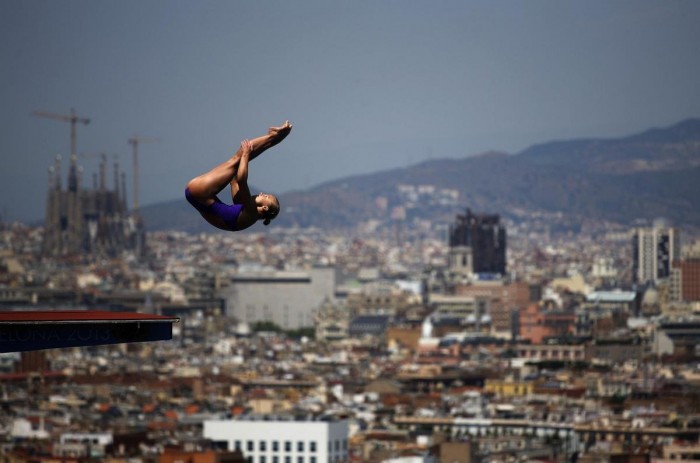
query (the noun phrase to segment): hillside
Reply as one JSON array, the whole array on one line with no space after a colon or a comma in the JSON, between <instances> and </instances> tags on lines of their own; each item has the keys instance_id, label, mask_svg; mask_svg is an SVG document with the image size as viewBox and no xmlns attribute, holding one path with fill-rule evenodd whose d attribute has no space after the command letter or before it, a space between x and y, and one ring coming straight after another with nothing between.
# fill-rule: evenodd
<instances>
[{"instance_id":1,"label":"hillside","mask_svg":"<svg viewBox=\"0 0 700 463\"><path fill-rule=\"evenodd\" d=\"M664 216L678 225L700 226L700 119L689 119L667 128L654 128L638 134L618 139L587 139L550 142L532 146L517 154L491 153L457 159L437 159L404 168L344 178L322 184L306 190L290 192L279 196L284 209L275 226L347 227L371 218L380 218L374 203L377 197L387 198L391 207L398 204L397 184L432 185L459 190L459 208L427 207L420 211L421 217L430 220L450 220L456 211L468 207L478 211L491 212L507 215L514 209L560 211L572 217L592 217L627 223L639 218L648 219ZM141 209L149 229L171 228L187 231L211 231L184 199Z\"/></svg>"}]
</instances>

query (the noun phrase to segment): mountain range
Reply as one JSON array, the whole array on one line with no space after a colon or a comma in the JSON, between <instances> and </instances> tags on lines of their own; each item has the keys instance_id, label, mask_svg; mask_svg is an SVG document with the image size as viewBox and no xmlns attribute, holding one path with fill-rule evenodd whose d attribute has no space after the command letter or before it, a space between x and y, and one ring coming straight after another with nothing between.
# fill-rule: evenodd
<instances>
[{"instance_id":1,"label":"mountain range","mask_svg":"<svg viewBox=\"0 0 700 463\"><path fill-rule=\"evenodd\" d=\"M419 217L428 220L449 220L456 213L465 209L508 216L515 211L561 212L564 217L602 219L625 224L641 219L667 218L676 226L700 226L700 119L692 118L665 128L656 128L622 138L596 138L555 141L534 145L516 154L491 152L459 158L436 159L405 167L364 175L351 176L328 182L304 190L279 194L282 212L273 225L330 228L352 227L362 220L381 219L387 213L376 206L376 198L381 197L388 199L389 209L398 204L397 185L431 185L459 191L458 207L426 206L415 211ZM213 231L183 199L142 207L141 211L148 230L169 229L196 232Z\"/></svg>"}]
</instances>

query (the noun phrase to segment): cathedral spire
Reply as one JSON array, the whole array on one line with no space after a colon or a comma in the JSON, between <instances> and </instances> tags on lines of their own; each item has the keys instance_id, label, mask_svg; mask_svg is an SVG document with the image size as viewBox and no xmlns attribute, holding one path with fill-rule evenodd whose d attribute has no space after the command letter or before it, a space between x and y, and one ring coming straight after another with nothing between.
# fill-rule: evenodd
<instances>
[{"instance_id":1,"label":"cathedral spire","mask_svg":"<svg viewBox=\"0 0 700 463\"><path fill-rule=\"evenodd\" d=\"M55 177L54 186L56 190L61 190L62 186L61 173L61 159L62 159L60 154L57 154L55 158L55 168L54 173Z\"/></svg>"},{"instance_id":2,"label":"cathedral spire","mask_svg":"<svg viewBox=\"0 0 700 463\"><path fill-rule=\"evenodd\" d=\"M77 155L73 153L70 157L70 163L68 177L68 191L74 192L78 191L79 187L78 171L77 162Z\"/></svg>"}]
</instances>

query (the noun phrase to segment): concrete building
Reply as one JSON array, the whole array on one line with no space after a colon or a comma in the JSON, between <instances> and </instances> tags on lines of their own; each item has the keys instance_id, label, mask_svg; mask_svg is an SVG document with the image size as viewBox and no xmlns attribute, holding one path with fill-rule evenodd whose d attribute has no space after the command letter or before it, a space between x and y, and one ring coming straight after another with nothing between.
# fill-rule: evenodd
<instances>
[{"instance_id":1,"label":"concrete building","mask_svg":"<svg viewBox=\"0 0 700 463\"><path fill-rule=\"evenodd\" d=\"M518 357L527 361L562 361L566 362L581 361L585 361L585 345L547 344L519 344L516 348Z\"/></svg>"},{"instance_id":2,"label":"concrete building","mask_svg":"<svg viewBox=\"0 0 700 463\"><path fill-rule=\"evenodd\" d=\"M642 361L645 353L645 347L641 340L634 338L622 338L618 339L601 339L597 340L593 343L586 345L585 354L587 360L613 365L622 363L629 360L633 360Z\"/></svg>"},{"instance_id":3,"label":"concrete building","mask_svg":"<svg viewBox=\"0 0 700 463\"><path fill-rule=\"evenodd\" d=\"M107 446L113 444L113 437L111 432L102 432L100 433L67 433L61 434L59 443L53 446L53 456L62 457L66 459L95 458L105 458Z\"/></svg>"},{"instance_id":4,"label":"concrete building","mask_svg":"<svg viewBox=\"0 0 700 463\"><path fill-rule=\"evenodd\" d=\"M414 304L415 299L411 293L401 288L393 282L385 281L377 281L364 284L359 290L348 293L346 299L346 306L351 317L366 315L378 315L387 314L394 315L402 313Z\"/></svg>"},{"instance_id":5,"label":"concrete building","mask_svg":"<svg viewBox=\"0 0 700 463\"><path fill-rule=\"evenodd\" d=\"M487 308L492 321L493 333L505 337L510 337L513 331L513 312L526 307L529 303L538 301L542 295L539 287L523 282L516 282L508 283L500 281L476 281L466 285L455 285L454 294L462 296L471 296L478 299L484 299L488 301Z\"/></svg>"},{"instance_id":6,"label":"concrete building","mask_svg":"<svg viewBox=\"0 0 700 463\"><path fill-rule=\"evenodd\" d=\"M473 319L478 323L483 315L489 315L489 301L487 298L471 296L457 295L430 294L429 299L429 305L433 310L432 316L436 319L447 318L456 318L464 320Z\"/></svg>"},{"instance_id":7,"label":"concrete building","mask_svg":"<svg viewBox=\"0 0 700 463\"><path fill-rule=\"evenodd\" d=\"M348 332L350 320L348 310L343 306L337 306L328 301L324 301L316 314L314 326L316 330L315 333L316 339L320 340L335 341L344 339L348 337Z\"/></svg>"},{"instance_id":8,"label":"concrete building","mask_svg":"<svg viewBox=\"0 0 700 463\"><path fill-rule=\"evenodd\" d=\"M533 380L518 380L511 378L506 378L502 379L486 379L484 386L484 392L494 394L504 398L523 397L533 394L535 385Z\"/></svg>"},{"instance_id":9,"label":"concrete building","mask_svg":"<svg viewBox=\"0 0 700 463\"><path fill-rule=\"evenodd\" d=\"M694 317L690 317L685 320L662 322L657 328L653 336L652 345L652 350L655 355L660 356L669 355L689 359L695 359L700 358L700 319Z\"/></svg>"},{"instance_id":10,"label":"concrete building","mask_svg":"<svg viewBox=\"0 0 700 463\"><path fill-rule=\"evenodd\" d=\"M671 275L669 300L676 302L695 302L700 301L700 257L689 257L674 263Z\"/></svg>"},{"instance_id":11,"label":"concrete building","mask_svg":"<svg viewBox=\"0 0 700 463\"><path fill-rule=\"evenodd\" d=\"M335 269L328 267L320 267L302 271L278 271L274 270L239 273L230 278L228 285L220 290L219 296L225 300L227 315L249 324L264 321L270 321L285 329L295 329L313 326L316 313L324 302L333 300L335 288Z\"/></svg>"},{"instance_id":12,"label":"concrete building","mask_svg":"<svg viewBox=\"0 0 700 463\"><path fill-rule=\"evenodd\" d=\"M612 291L597 291L587 294L584 302L579 305L581 309L592 314L601 315L606 315L616 313L622 313L632 315L637 314L639 307L638 295L633 291L614 290Z\"/></svg>"},{"instance_id":13,"label":"concrete building","mask_svg":"<svg viewBox=\"0 0 700 463\"><path fill-rule=\"evenodd\" d=\"M456 224L450 225L449 242L450 251L449 262L450 270L458 274L468 276L481 273L506 275L506 234L505 227L500 224L500 219L498 215L474 214L468 208L465 215L458 215Z\"/></svg>"},{"instance_id":14,"label":"concrete building","mask_svg":"<svg viewBox=\"0 0 700 463\"><path fill-rule=\"evenodd\" d=\"M304 417L300 419L289 417L247 417L238 419L204 421L203 437L219 442L226 442L229 450L240 450L249 463L337 463L347 460L349 429L347 421L328 421Z\"/></svg>"},{"instance_id":15,"label":"concrete building","mask_svg":"<svg viewBox=\"0 0 700 463\"><path fill-rule=\"evenodd\" d=\"M546 310L537 303L531 303L525 308L520 310L518 316L518 322L519 334L518 339L523 340L528 340L534 344L540 344L544 342L549 338L553 338L570 335L574 334L575 318L575 313L558 310Z\"/></svg>"},{"instance_id":16,"label":"concrete building","mask_svg":"<svg viewBox=\"0 0 700 463\"><path fill-rule=\"evenodd\" d=\"M421 329L421 325L417 324L403 324L405 325L391 326L387 329L386 335L387 345L389 349L396 349L403 348L408 349L413 352L417 350L422 336Z\"/></svg>"},{"instance_id":17,"label":"concrete building","mask_svg":"<svg viewBox=\"0 0 700 463\"><path fill-rule=\"evenodd\" d=\"M349 336L352 337L359 338L365 336L373 336L377 337L384 336L393 318L389 315L362 315L354 318L350 323L348 329Z\"/></svg>"},{"instance_id":18,"label":"concrete building","mask_svg":"<svg viewBox=\"0 0 700 463\"><path fill-rule=\"evenodd\" d=\"M656 283L670 276L672 265L680 256L679 234L677 229L670 227L664 227L662 223L655 223L653 227L647 228L637 228L632 234L633 266L633 278L635 283L641 284Z\"/></svg>"}]
</instances>

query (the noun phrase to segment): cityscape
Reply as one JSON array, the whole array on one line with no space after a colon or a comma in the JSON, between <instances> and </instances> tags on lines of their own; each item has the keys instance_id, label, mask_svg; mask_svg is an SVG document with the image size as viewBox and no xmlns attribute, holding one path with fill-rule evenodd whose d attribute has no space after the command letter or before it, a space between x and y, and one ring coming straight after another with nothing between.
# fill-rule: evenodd
<instances>
[{"instance_id":1,"label":"cityscape","mask_svg":"<svg viewBox=\"0 0 700 463\"><path fill-rule=\"evenodd\" d=\"M461 211L442 224L395 212L348 229L263 227L242 233L187 233L175 230L149 231L134 195L132 208L126 202L126 179L115 165L111 187L104 156L91 185L83 180L76 156L70 156L67 181L61 179L60 158L50 171L44 224L2 223L0 230L0 302L3 312L96 311L167 317L173 321L171 339L46 349L7 350L0 354L0 462L204 462L293 463L383 462L635 462L700 461L700 233L690 226L677 226L662 218L625 225L592 218L579 223L576 232L560 225L567 220L561 213L523 211L517 220L494 211L477 211L456 191L423 184L397 184L398 211L415 210L417 204L453 205ZM0 323L0 348L10 344L11 332Z\"/></svg>"}]
</instances>

